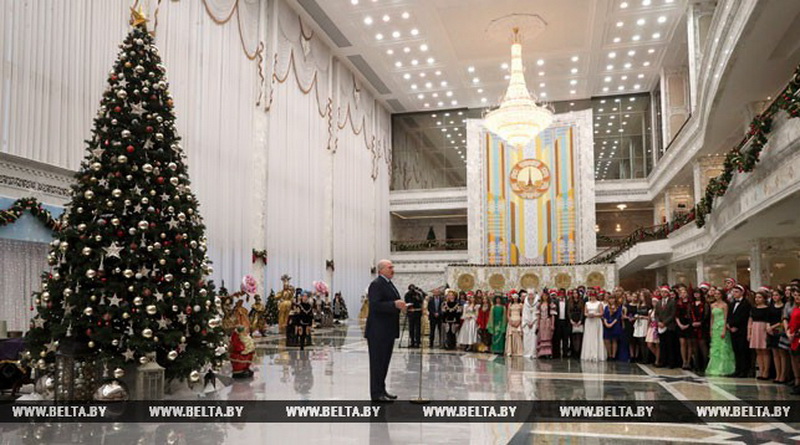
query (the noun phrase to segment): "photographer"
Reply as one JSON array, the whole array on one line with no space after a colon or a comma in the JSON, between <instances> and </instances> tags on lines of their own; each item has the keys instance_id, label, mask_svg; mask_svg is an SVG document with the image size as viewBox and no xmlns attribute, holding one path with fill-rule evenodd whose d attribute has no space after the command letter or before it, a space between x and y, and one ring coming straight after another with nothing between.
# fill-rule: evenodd
<instances>
[{"instance_id":1,"label":"photographer","mask_svg":"<svg viewBox=\"0 0 800 445\"><path fill-rule=\"evenodd\" d=\"M404 299L407 305L407 313L409 329L410 341L409 348L419 348L421 343L421 326L422 306L424 298L424 294L422 290L412 284L408 288L408 292L405 294Z\"/></svg>"}]
</instances>

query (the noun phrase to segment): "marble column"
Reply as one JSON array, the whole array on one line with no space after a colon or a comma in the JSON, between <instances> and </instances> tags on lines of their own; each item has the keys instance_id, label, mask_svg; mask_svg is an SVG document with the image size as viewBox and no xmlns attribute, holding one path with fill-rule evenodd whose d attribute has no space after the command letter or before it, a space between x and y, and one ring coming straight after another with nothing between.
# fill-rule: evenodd
<instances>
[{"instance_id":1,"label":"marble column","mask_svg":"<svg viewBox=\"0 0 800 445\"><path fill-rule=\"evenodd\" d=\"M710 155L697 158L693 163L693 187L694 203L696 203L705 196L705 190L710 180L723 172L724 168L724 155Z\"/></svg>"},{"instance_id":2,"label":"marble column","mask_svg":"<svg viewBox=\"0 0 800 445\"><path fill-rule=\"evenodd\" d=\"M757 239L752 241L750 245L749 262L750 288L755 290L761 286L769 283L769 262L764 260L766 245L763 239Z\"/></svg>"},{"instance_id":3,"label":"marble column","mask_svg":"<svg viewBox=\"0 0 800 445\"><path fill-rule=\"evenodd\" d=\"M703 64L703 60L705 52L705 46L714 12L716 8L716 1L708 0L702 0L691 3L687 9L687 49L689 54L689 58L690 96L691 111L694 111L697 101L697 86L699 82L699 73Z\"/></svg>"},{"instance_id":4,"label":"marble column","mask_svg":"<svg viewBox=\"0 0 800 445\"><path fill-rule=\"evenodd\" d=\"M705 281L706 281L705 266L705 262L703 256L698 256L696 259L696 271L697 285Z\"/></svg>"}]
</instances>

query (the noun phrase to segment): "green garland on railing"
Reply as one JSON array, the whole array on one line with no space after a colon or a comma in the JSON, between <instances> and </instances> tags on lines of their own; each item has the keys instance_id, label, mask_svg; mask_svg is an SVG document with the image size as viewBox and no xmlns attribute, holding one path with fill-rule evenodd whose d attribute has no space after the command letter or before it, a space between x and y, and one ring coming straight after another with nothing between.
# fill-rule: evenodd
<instances>
[{"instance_id":1,"label":"green garland on railing","mask_svg":"<svg viewBox=\"0 0 800 445\"><path fill-rule=\"evenodd\" d=\"M734 148L727 154L723 166L723 172L709 181L704 195L694 208L695 222L698 227L704 227L707 215L712 211L714 199L723 196L727 191L735 172L751 172L759 161L761 152L768 141L768 136L772 129L773 116L782 109L792 118L800 117L800 66L798 66L791 80L773 103L751 122L747 136ZM748 143L749 141L749 149L743 150Z\"/></svg>"},{"instance_id":2,"label":"green garland on railing","mask_svg":"<svg viewBox=\"0 0 800 445\"><path fill-rule=\"evenodd\" d=\"M597 264L610 262L627 250L631 248L639 242L664 239L671 233L689 223L695 218L694 214L691 212L687 214L682 214L675 216L673 220L657 226L649 228L641 228L637 229L629 235L618 241L615 247L608 253L600 257L593 258L586 263L589 264Z\"/></svg>"},{"instance_id":3,"label":"green garland on railing","mask_svg":"<svg viewBox=\"0 0 800 445\"><path fill-rule=\"evenodd\" d=\"M43 208L41 203L33 197L21 198L14 202L10 208L6 210L0 210L0 227L15 223L22 215L27 210L40 221L49 229L53 231L58 231L62 228L59 220L53 218L51 213L47 210Z\"/></svg>"}]
</instances>

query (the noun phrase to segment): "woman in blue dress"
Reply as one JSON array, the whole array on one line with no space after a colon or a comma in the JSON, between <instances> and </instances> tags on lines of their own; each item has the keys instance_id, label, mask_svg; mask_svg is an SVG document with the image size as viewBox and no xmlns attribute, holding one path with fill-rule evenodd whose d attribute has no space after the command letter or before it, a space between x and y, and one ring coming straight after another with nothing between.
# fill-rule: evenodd
<instances>
[{"instance_id":1,"label":"woman in blue dress","mask_svg":"<svg viewBox=\"0 0 800 445\"><path fill-rule=\"evenodd\" d=\"M604 327L603 336L608 358L610 360L615 360L617 356L619 341L623 334L623 328L622 323L623 311L622 306L615 296L611 295L607 299L608 304L605 308L603 314L603 323Z\"/></svg>"}]
</instances>

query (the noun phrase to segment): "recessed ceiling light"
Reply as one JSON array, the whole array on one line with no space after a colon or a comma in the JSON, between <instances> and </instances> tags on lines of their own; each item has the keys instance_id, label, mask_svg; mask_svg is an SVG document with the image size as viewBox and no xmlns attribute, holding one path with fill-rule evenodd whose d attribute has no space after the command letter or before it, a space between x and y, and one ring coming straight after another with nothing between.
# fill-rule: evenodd
<instances>
[{"instance_id":1,"label":"recessed ceiling light","mask_svg":"<svg viewBox=\"0 0 800 445\"><path fill-rule=\"evenodd\" d=\"M635 50L629 50L627 54L629 55L627 56L633 56L637 53L636 52Z\"/></svg>"},{"instance_id":2,"label":"recessed ceiling light","mask_svg":"<svg viewBox=\"0 0 800 445\"><path fill-rule=\"evenodd\" d=\"M545 92L541 92L540 95L540 97L546 97L547 95L547 93Z\"/></svg>"},{"instance_id":3,"label":"recessed ceiling light","mask_svg":"<svg viewBox=\"0 0 800 445\"><path fill-rule=\"evenodd\" d=\"M390 20L390 16L388 15L383 15L382 20L385 22L389 22Z\"/></svg>"},{"instance_id":4,"label":"recessed ceiling light","mask_svg":"<svg viewBox=\"0 0 800 445\"><path fill-rule=\"evenodd\" d=\"M543 82L542 81L539 85L540 88L543 88L547 85Z\"/></svg>"},{"instance_id":5,"label":"recessed ceiling light","mask_svg":"<svg viewBox=\"0 0 800 445\"><path fill-rule=\"evenodd\" d=\"M624 26L624 22L622 21L618 21L616 24L617 27L622 27Z\"/></svg>"},{"instance_id":6,"label":"recessed ceiling light","mask_svg":"<svg viewBox=\"0 0 800 445\"><path fill-rule=\"evenodd\" d=\"M645 75L641 73L636 76L640 79L644 78L645 76Z\"/></svg>"},{"instance_id":7,"label":"recessed ceiling light","mask_svg":"<svg viewBox=\"0 0 800 445\"><path fill-rule=\"evenodd\" d=\"M642 6L649 6L651 4L651 0L643 0L642 2Z\"/></svg>"},{"instance_id":8,"label":"recessed ceiling light","mask_svg":"<svg viewBox=\"0 0 800 445\"><path fill-rule=\"evenodd\" d=\"M435 71L435 75L437 76L441 76L442 72L440 70L436 70L438 71Z\"/></svg>"},{"instance_id":9,"label":"recessed ceiling light","mask_svg":"<svg viewBox=\"0 0 800 445\"><path fill-rule=\"evenodd\" d=\"M468 67L467 69L469 73L473 73L475 70L476 69L472 66Z\"/></svg>"},{"instance_id":10,"label":"recessed ceiling light","mask_svg":"<svg viewBox=\"0 0 800 445\"><path fill-rule=\"evenodd\" d=\"M635 84L634 87L634 89L640 89L641 87L641 85L639 84Z\"/></svg>"},{"instance_id":11,"label":"recessed ceiling light","mask_svg":"<svg viewBox=\"0 0 800 445\"><path fill-rule=\"evenodd\" d=\"M662 24L666 22L667 20L666 16L659 16L657 20L658 23L662 23Z\"/></svg>"},{"instance_id":12,"label":"recessed ceiling light","mask_svg":"<svg viewBox=\"0 0 800 445\"><path fill-rule=\"evenodd\" d=\"M576 90L570 90L570 94L574 95L575 93L576 95Z\"/></svg>"},{"instance_id":13,"label":"recessed ceiling light","mask_svg":"<svg viewBox=\"0 0 800 445\"><path fill-rule=\"evenodd\" d=\"M607 70L612 70L614 69L614 65L610 64L606 66Z\"/></svg>"},{"instance_id":14,"label":"recessed ceiling light","mask_svg":"<svg viewBox=\"0 0 800 445\"><path fill-rule=\"evenodd\" d=\"M476 77L472 79L472 82L475 83L479 83L480 81L481 80L477 77Z\"/></svg>"},{"instance_id":15,"label":"recessed ceiling light","mask_svg":"<svg viewBox=\"0 0 800 445\"><path fill-rule=\"evenodd\" d=\"M510 75L505 75L504 78L505 80L509 80L510 79Z\"/></svg>"},{"instance_id":16,"label":"recessed ceiling light","mask_svg":"<svg viewBox=\"0 0 800 445\"><path fill-rule=\"evenodd\" d=\"M577 84L577 80L573 79L574 80L570 80L570 85L575 85Z\"/></svg>"},{"instance_id":17,"label":"recessed ceiling light","mask_svg":"<svg viewBox=\"0 0 800 445\"><path fill-rule=\"evenodd\" d=\"M641 18L636 21L637 25L641 26L645 25L646 21L644 18Z\"/></svg>"},{"instance_id":18,"label":"recessed ceiling light","mask_svg":"<svg viewBox=\"0 0 800 445\"><path fill-rule=\"evenodd\" d=\"M624 66L626 69L630 69L632 65L629 61L627 64L626 62Z\"/></svg>"},{"instance_id":19,"label":"recessed ceiling light","mask_svg":"<svg viewBox=\"0 0 800 445\"><path fill-rule=\"evenodd\" d=\"M412 84L411 87L412 90L416 90L418 87L418 85L416 84Z\"/></svg>"},{"instance_id":20,"label":"recessed ceiling light","mask_svg":"<svg viewBox=\"0 0 800 445\"><path fill-rule=\"evenodd\" d=\"M418 99L423 99L425 97L424 94L421 93L417 95Z\"/></svg>"},{"instance_id":21,"label":"recessed ceiling light","mask_svg":"<svg viewBox=\"0 0 800 445\"><path fill-rule=\"evenodd\" d=\"M413 66L417 66L419 62L418 61L417 59L412 59L411 63Z\"/></svg>"},{"instance_id":22,"label":"recessed ceiling light","mask_svg":"<svg viewBox=\"0 0 800 445\"><path fill-rule=\"evenodd\" d=\"M652 48L651 47L648 51L649 54L653 54L655 51L656 50Z\"/></svg>"},{"instance_id":23,"label":"recessed ceiling light","mask_svg":"<svg viewBox=\"0 0 800 445\"><path fill-rule=\"evenodd\" d=\"M487 98L483 97L482 99L481 97L481 102L484 103L488 102L487 101Z\"/></svg>"},{"instance_id":24,"label":"recessed ceiling light","mask_svg":"<svg viewBox=\"0 0 800 445\"><path fill-rule=\"evenodd\" d=\"M610 52L608 55L608 57L613 59L614 58L616 57L616 52Z\"/></svg>"},{"instance_id":25,"label":"recessed ceiling light","mask_svg":"<svg viewBox=\"0 0 800 445\"><path fill-rule=\"evenodd\" d=\"M503 70L507 70L509 67L508 63L505 63L505 62L501 64L501 69Z\"/></svg>"},{"instance_id":26,"label":"recessed ceiling light","mask_svg":"<svg viewBox=\"0 0 800 445\"><path fill-rule=\"evenodd\" d=\"M573 62L577 62L579 60L579 56L575 55L577 56L572 56L571 61Z\"/></svg>"},{"instance_id":27,"label":"recessed ceiling light","mask_svg":"<svg viewBox=\"0 0 800 445\"><path fill-rule=\"evenodd\" d=\"M392 35L394 39L395 38L399 38L401 34L400 33L399 31L393 31Z\"/></svg>"},{"instance_id":28,"label":"recessed ceiling light","mask_svg":"<svg viewBox=\"0 0 800 445\"><path fill-rule=\"evenodd\" d=\"M389 55L393 55L394 53L393 49L387 49L386 54Z\"/></svg>"},{"instance_id":29,"label":"recessed ceiling light","mask_svg":"<svg viewBox=\"0 0 800 445\"><path fill-rule=\"evenodd\" d=\"M405 52L403 53L410 53L411 50L410 47L404 47L403 51Z\"/></svg>"},{"instance_id":30,"label":"recessed ceiling light","mask_svg":"<svg viewBox=\"0 0 800 445\"><path fill-rule=\"evenodd\" d=\"M484 92L485 91L481 88L480 88L476 90L478 91L477 92L480 94Z\"/></svg>"},{"instance_id":31,"label":"recessed ceiling light","mask_svg":"<svg viewBox=\"0 0 800 445\"><path fill-rule=\"evenodd\" d=\"M536 63L537 63L538 66L540 66L544 65L544 60L542 59L538 59Z\"/></svg>"},{"instance_id":32,"label":"recessed ceiling light","mask_svg":"<svg viewBox=\"0 0 800 445\"><path fill-rule=\"evenodd\" d=\"M539 72L538 73L539 76L544 76L545 74L545 72L543 71L541 71Z\"/></svg>"},{"instance_id":33,"label":"recessed ceiling light","mask_svg":"<svg viewBox=\"0 0 800 445\"><path fill-rule=\"evenodd\" d=\"M639 41L641 38L641 36L639 35L634 35L632 38L633 41Z\"/></svg>"},{"instance_id":34,"label":"recessed ceiling light","mask_svg":"<svg viewBox=\"0 0 800 445\"><path fill-rule=\"evenodd\" d=\"M395 61L395 65L397 68L401 68L403 65L401 61L397 61L396 63Z\"/></svg>"},{"instance_id":35,"label":"recessed ceiling light","mask_svg":"<svg viewBox=\"0 0 800 445\"><path fill-rule=\"evenodd\" d=\"M403 76L406 80L410 79L411 76L410 73L405 73Z\"/></svg>"},{"instance_id":36,"label":"recessed ceiling light","mask_svg":"<svg viewBox=\"0 0 800 445\"><path fill-rule=\"evenodd\" d=\"M612 78L609 76L608 76L604 78L604 81L607 82L611 82Z\"/></svg>"},{"instance_id":37,"label":"recessed ceiling light","mask_svg":"<svg viewBox=\"0 0 800 445\"><path fill-rule=\"evenodd\" d=\"M650 62L648 61L647 61L643 63L643 66L646 67L650 66Z\"/></svg>"},{"instance_id":38,"label":"recessed ceiling light","mask_svg":"<svg viewBox=\"0 0 800 445\"><path fill-rule=\"evenodd\" d=\"M659 39L661 36L661 34L657 32L658 33L654 33L652 36L653 39Z\"/></svg>"},{"instance_id":39,"label":"recessed ceiling light","mask_svg":"<svg viewBox=\"0 0 800 445\"><path fill-rule=\"evenodd\" d=\"M447 81L441 81L440 84L441 87L446 87L447 85Z\"/></svg>"},{"instance_id":40,"label":"recessed ceiling light","mask_svg":"<svg viewBox=\"0 0 800 445\"><path fill-rule=\"evenodd\" d=\"M632 102L636 101L636 98L634 97L632 97L628 99L630 100L628 101Z\"/></svg>"},{"instance_id":41,"label":"recessed ceiling light","mask_svg":"<svg viewBox=\"0 0 800 445\"><path fill-rule=\"evenodd\" d=\"M410 16L411 15L407 12L403 12L401 16L404 19L408 19Z\"/></svg>"},{"instance_id":42,"label":"recessed ceiling light","mask_svg":"<svg viewBox=\"0 0 800 445\"><path fill-rule=\"evenodd\" d=\"M429 48L427 44L421 44L419 48L422 52L428 51Z\"/></svg>"},{"instance_id":43,"label":"recessed ceiling light","mask_svg":"<svg viewBox=\"0 0 800 445\"><path fill-rule=\"evenodd\" d=\"M438 98L439 94L438 96L438 93L434 93L436 92L432 93L432 97L434 98Z\"/></svg>"},{"instance_id":44,"label":"recessed ceiling light","mask_svg":"<svg viewBox=\"0 0 800 445\"><path fill-rule=\"evenodd\" d=\"M429 64L433 64L435 63L435 59L433 57L429 57L427 60L428 65Z\"/></svg>"},{"instance_id":45,"label":"recessed ceiling light","mask_svg":"<svg viewBox=\"0 0 800 445\"><path fill-rule=\"evenodd\" d=\"M606 102L605 98L604 100L603 98L600 102L601 104L605 104Z\"/></svg>"},{"instance_id":46,"label":"recessed ceiling light","mask_svg":"<svg viewBox=\"0 0 800 445\"><path fill-rule=\"evenodd\" d=\"M432 83L430 82L426 82L425 86L429 89L432 88Z\"/></svg>"},{"instance_id":47,"label":"recessed ceiling light","mask_svg":"<svg viewBox=\"0 0 800 445\"><path fill-rule=\"evenodd\" d=\"M615 37L613 40L614 43L619 43L621 40L621 38L619 37Z\"/></svg>"},{"instance_id":48,"label":"recessed ceiling light","mask_svg":"<svg viewBox=\"0 0 800 445\"><path fill-rule=\"evenodd\" d=\"M571 74L576 74L578 73L578 69L576 68L572 68L571 70Z\"/></svg>"},{"instance_id":49,"label":"recessed ceiling light","mask_svg":"<svg viewBox=\"0 0 800 445\"><path fill-rule=\"evenodd\" d=\"M622 77L621 75L621 80L623 80L623 81L628 79L628 76L627 75L623 75Z\"/></svg>"},{"instance_id":50,"label":"recessed ceiling light","mask_svg":"<svg viewBox=\"0 0 800 445\"><path fill-rule=\"evenodd\" d=\"M371 25L373 23L373 19L369 16L368 16L364 18L364 23L367 25Z\"/></svg>"},{"instance_id":51,"label":"recessed ceiling light","mask_svg":"<svg viewBox=\"0 0 800 445\"><path fill-rule=\"evenodd\" d=\"M436 104L441 107L442 106L444 105L444 102L440 101Z\"/></svg>"},{"instance_id":52,"label":"recessed ceiling light","mask_svg":"<svg viewBox=\"0 0 800 445\"><path fill-rule=\"evenodd\" d=\"M604 87L603 90L603 92L608 92L609 90L609 88L608 87Z\"/></svg>"},{"instance_id":53,"label":"recessed ceiling light","mask_svg":"<svg viewBox=\"0 0 800 445\"><path fill-rule=\"evenodd\" d=\"M415 28L410 31L411 35L416 36L420 33L419 32L418 29Z\"/></svg>"},{"instance_id":54,"label":"recessed ceiling light","mask_svg":"<svg viewBox=\"0 0 800 445\"><path fill-rule=\"evenodd\" d=\"M379 33L378 34L377 33L375 37L376 39L377 40L382 40L384 38L383 34Z\"/></svg>"},{"instance_id":55,"label":"recessed ceiling light","mask_svg":"<svg viewBox=\"0 0 800 445\"><path fill-rule=\"evenodd\" d=\"M447 97L452 97L453 93L452 91L447 91L446 94Z\"/></svg>"},{"instance_id":56,"label":"recessed ceiling light","mask_svg":"<svg viewBox=\"0 0 800 445\"><path fill-rule=\"evenodd\" d=\"M628 7L628 3L627 2L623 2L620 4L620 8L623 9L627 8Z\"/></svg>"},{"instance_id":57,"label":"recessed ceiling light","mask_svg":"<svg viewBox=\"0 0 800 445\"><path fill-rule=\"evenodd\" d=\"M420 72L419 75L419 77L423 78L426 77L426 73L424 72Z\"/></svg>"}]
</instances>

